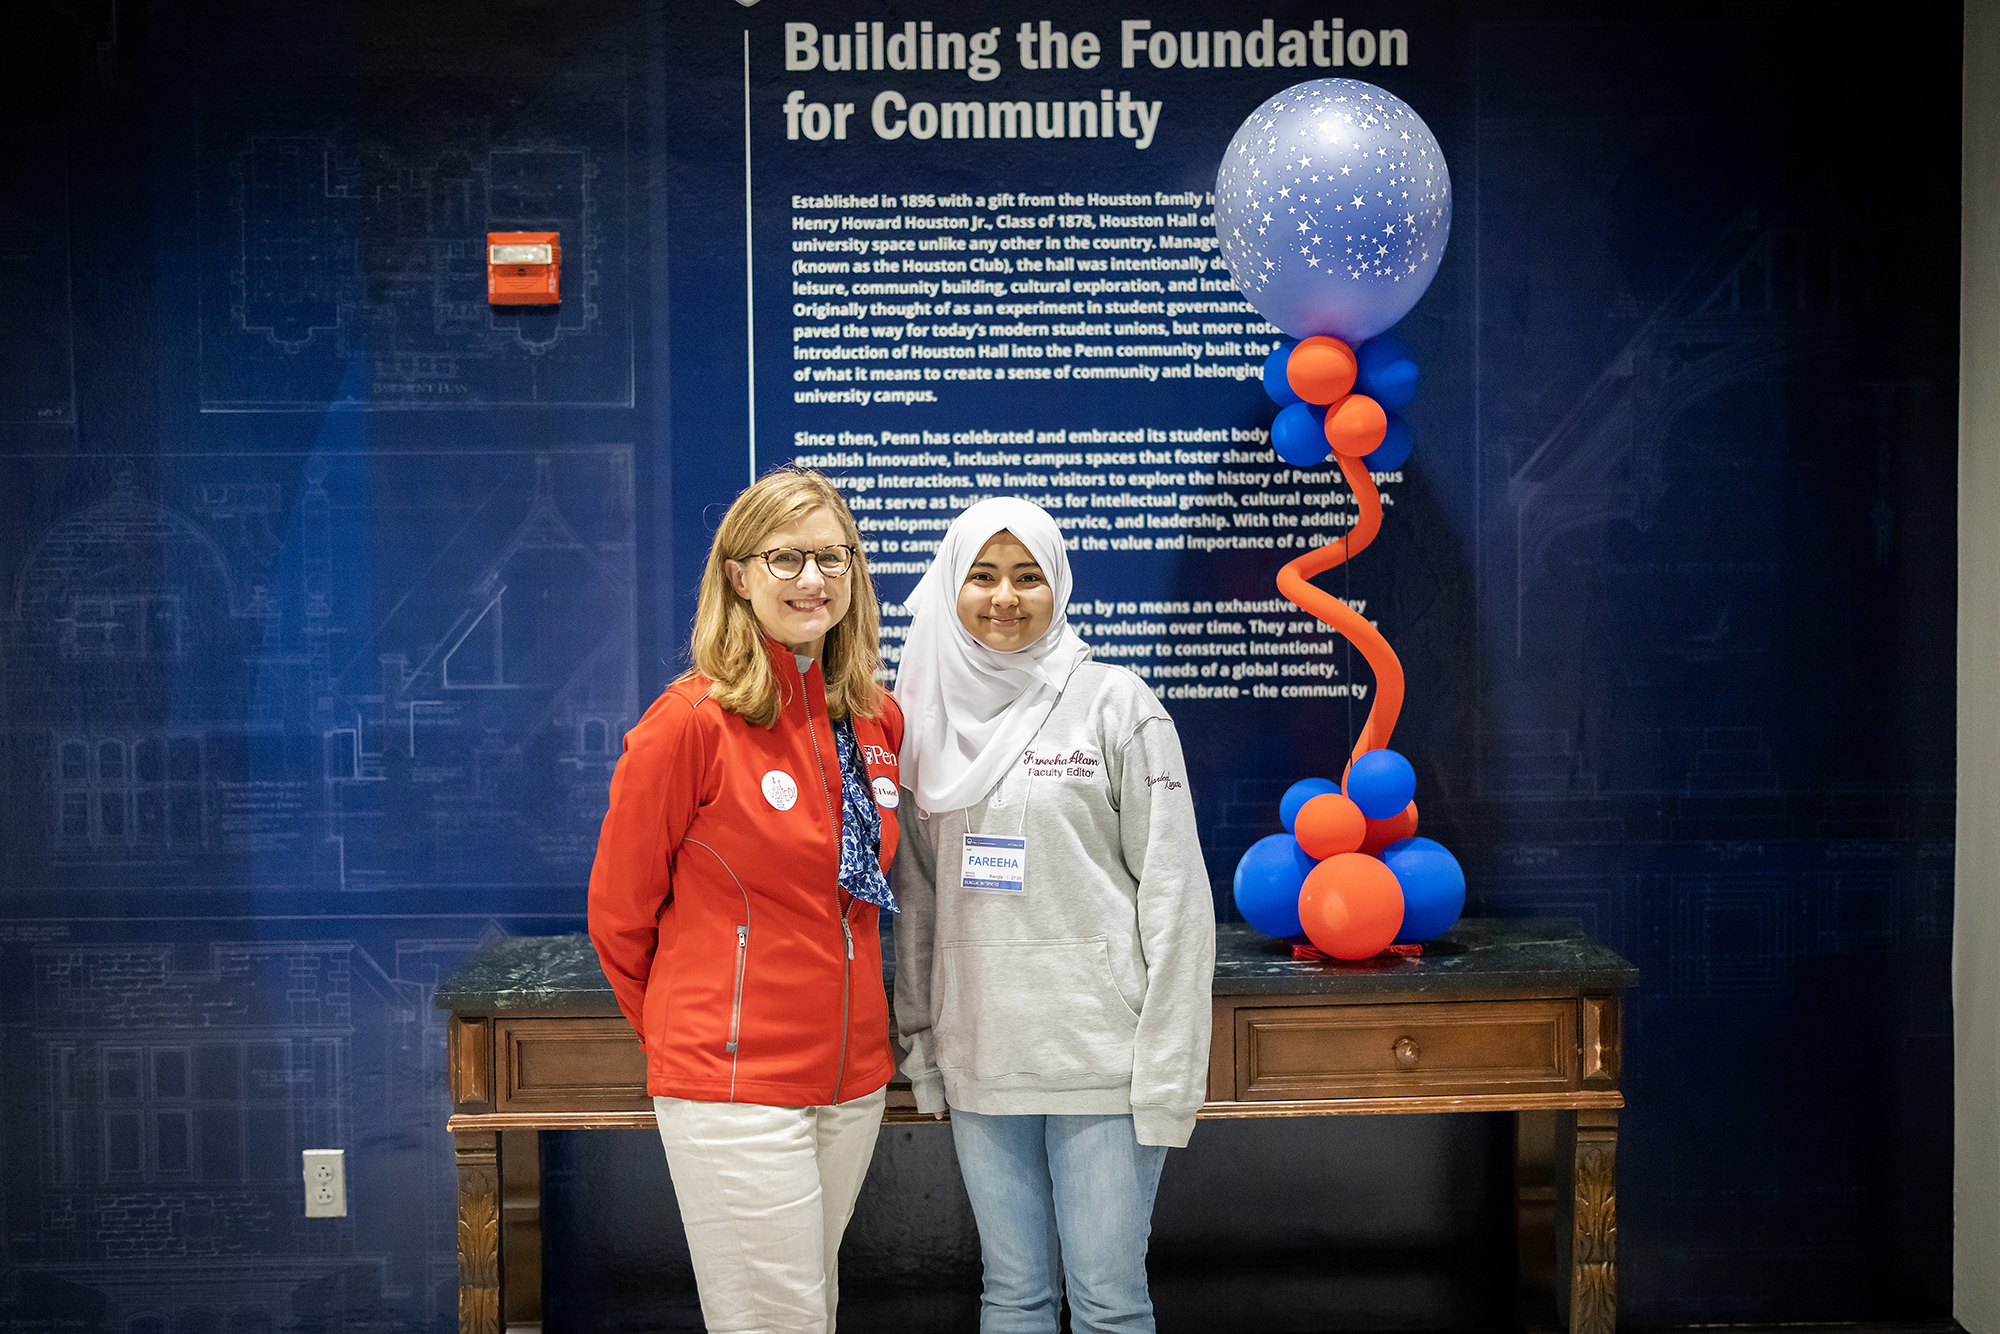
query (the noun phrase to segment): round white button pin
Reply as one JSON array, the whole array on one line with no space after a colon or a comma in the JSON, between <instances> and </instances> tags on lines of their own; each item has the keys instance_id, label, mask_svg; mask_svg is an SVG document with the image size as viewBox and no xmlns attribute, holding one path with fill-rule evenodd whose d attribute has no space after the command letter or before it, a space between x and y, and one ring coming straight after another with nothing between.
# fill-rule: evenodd
<instances>
[{"instance_id":1,"label":"round white button pin","mask_svg":"<svg viewBox=\"0 0 2000 1334\"><path fill-rule=\"evenodd\" d=\"M762 780L762 791L769 804L779 811L789 810L795 803L798 797L798 786L791 776L780 770L767 771Z\"/></svg>"}]
</instances>

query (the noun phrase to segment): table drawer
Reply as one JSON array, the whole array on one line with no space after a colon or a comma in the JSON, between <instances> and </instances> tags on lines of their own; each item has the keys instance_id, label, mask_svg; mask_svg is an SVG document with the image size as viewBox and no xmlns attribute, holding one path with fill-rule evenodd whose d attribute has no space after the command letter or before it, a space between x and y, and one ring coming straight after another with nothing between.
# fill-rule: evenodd
<instances>
[{"instance_id":1,"label":"table drawer","mask_svg":"<svg viewBox=\"0 0 2000 1334\"><path fill-rule=\"evenodd\" d=\"M1234 1012L1236 1101L1568 1091L1580 1087L1575 999L1524 999L1483 1002L1238 1007Z\"/></svg>"},{"instance_id":2,"label":"table drawer","mask_svg":"<svg viewBox=\"0 0 2000 1334\"><path fill-rule=\"evenodd\" d=\"M495 1020L495 1043L499 1080L495 1105L497 1112L562 1109L568 1111L650 1111L653 1103L645 1091L646 1069L645 1052L629 1024L623 1018L559 1019L516 1018Z\"/></svg>"}]
</instances>

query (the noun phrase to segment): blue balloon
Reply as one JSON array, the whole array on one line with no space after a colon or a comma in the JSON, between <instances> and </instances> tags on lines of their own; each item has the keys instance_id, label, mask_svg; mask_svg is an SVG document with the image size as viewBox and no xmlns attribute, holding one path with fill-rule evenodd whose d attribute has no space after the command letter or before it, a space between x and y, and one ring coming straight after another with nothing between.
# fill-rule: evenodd
<instances>
[{"instance_id":1,"label":"blue balloon","mask_svg":"<svg viewBox=\"0 0 2000 1334\"><path fill-rule=\"evenodd\" d=\"M1221 255L1246 301L1290 337L1330 334L1354 346L1392 326L1420 299L1437 271L1449 236L1451 213L1450 177L1437 139L1413 109L1386 90L1358 80L1325 77L1297 84L1274 95L1249 115L1226 149L1216 180L1214 214Z\"/></svg>"},{"instance_id":2,"label":"blue balloon","mask_svg":"<svg viewBox=\"0 0 2000 1334\"><path fill-rule=\"evenodd\" d=\"M1244 919L1264 934L1279 937L1297 936L1303 931L1298 912L1298 898L1307 873L1316 865L1290 834L1274 834L1256 841L1240 859L1234 875L1234 899Z\"/></svg>"},{"instance_id":3,"label":"blue balloon","mask_svg":"<svg viewBox=\"0 0 2000 1334\"><path fill-rule=\"evenodd\" d=\"M1287 375L1288 362L1292 349L1297 345L1295 340L1282 340L1267 357L1262 370L1262 382L1268 396L1282 408L1302 402L1300 398L1290 387Z\"/></svg>"},{"instance_id":4,"label":"blue balloon","mask_svg":"<svg viewBox=\"0 0 2000 1334\"><path fill-rule=\"evenodd\" d=\"M1392 411L1386 411L1387 429L1382 443L1362 457L1370 472L1385 472L1399 469L1407 460L1413 447L1413 436L1406 419Z\"/></svg>"},{"instance_id":5,"label":"blue balloon","mask_svg":"<svg viewBox=\"0 0 2000 1334\"><path fill-rule=\"evenodd\" d=\"M1381 337L1369 341L1356 350L1357 370L1355 392L1365 393L1386 408L1401 407L1415 396L1419 375L1418 368L1408 347L1393 337Z\"/></svg>"},{"instance_id":6,"label":"blue balloon","mask_svg":"<svg viewBox=\"0 0 2000 1334\"><path fill-rule=\"evenodd\" d=\"M1296 402L1278 413L1272 424L1272 445L1279 457L1296 467L1312 467L1324 461L1332 451L1325 434L1324 423L1327 406Z\"/></svg>"},{"instance_id":7,"label":"blue balloon","mask_svg":"<svg viewBox=\"0 0 2000 1334\"><path fill-rule=\"evenodd\" d=\"M1280 817L1284 828L1290 833L1297 814L1307 801L1319 795L1340 793L1339 785L1325 778L1307 778L1295 783L1285 793L1280 802Z\"/></svg>"},{"instance_id":8,"label":"blue balloon","mask_svg":"<svg viewBox=\"0 0 2000 1334\"><path fill-rule=\"evenodd\" d=\"M1379 749L1365 753L1354 761L1347 775L1346 793L1369 819L1388 819L1402 812L1414 797L1416 775L1408 760L1393 750Z\"/></svg>"},{"instance_id":9,"label":"blue balloon","mask_svg":"<svg viewBox=\"0 0 2000 1334\"><path fill-rule=\"evenodd\" d=\"M1458 918L1464 906L1466 883L1461 866L1445 848L1428 839L1406 839L1390 845L1380 855L1402 888L1405 906L1403 921L1395 940L1408 943L1431 939L1449 928Z\"/></svg>"}]
</instances>

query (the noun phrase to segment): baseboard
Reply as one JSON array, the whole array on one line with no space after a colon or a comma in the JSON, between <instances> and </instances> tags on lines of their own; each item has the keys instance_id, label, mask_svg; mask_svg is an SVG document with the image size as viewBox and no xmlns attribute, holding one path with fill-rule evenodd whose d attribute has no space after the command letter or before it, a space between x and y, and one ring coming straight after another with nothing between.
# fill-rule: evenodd
<instances>
[{"instance_id":1,"label":"baseboard","mask_svg":"<svg viewBox=\"0 0 2000 1334\"><path fill-rule=\"evenodd\" d=\"M1741 1323L1705 1323L1664 1326L1620 1326L1620 1334L1966 1334L1955 1320L1943 1319L1936 1321L1815 1323L1811 1322Z\"/></svg>"}]
</instances>

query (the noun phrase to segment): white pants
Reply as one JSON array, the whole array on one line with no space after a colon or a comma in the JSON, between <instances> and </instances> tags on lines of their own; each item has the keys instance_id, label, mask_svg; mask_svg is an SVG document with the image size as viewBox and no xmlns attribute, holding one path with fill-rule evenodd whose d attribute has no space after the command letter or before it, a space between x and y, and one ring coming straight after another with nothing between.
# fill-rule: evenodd
<instances>
[{"instance_id":1,"label":"white pants","mask_svg":"<svg viewBox=\"0 0 2000 1334\"><path fill-rule=\"evenodd\" d=\"M704 1320L710 1334L833 1334L838 1298L837 1252L871 1159L881 1123L886 1089L838 1106L792 1107L702 1102L655 1096L656 1116L688 1241Z\"/></svg>"}]
</instances>

